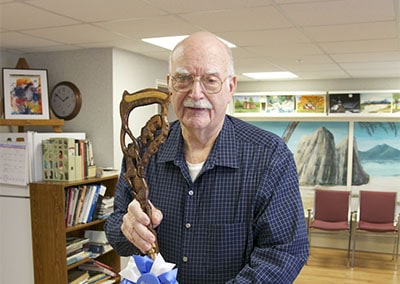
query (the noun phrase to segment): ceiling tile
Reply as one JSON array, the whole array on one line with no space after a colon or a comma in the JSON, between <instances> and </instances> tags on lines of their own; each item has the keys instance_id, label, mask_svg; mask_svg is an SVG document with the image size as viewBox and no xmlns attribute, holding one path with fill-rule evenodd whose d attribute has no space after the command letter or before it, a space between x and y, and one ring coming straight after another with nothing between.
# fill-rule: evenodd
<instances>
[{"instance_id":1,"label":"ceiling tile","mask_svg":"<svg viewBox=\"0 0 400 284\"><path fill-rule=\"evenodd\" d=\"M29 48L32 48L48 46L53 47L59 45L59 43L52 41L35 37L28 34L24 34L17 32L6 32L0 34L0 40L2 43L2 47L9 48L15 48L19 49L22 48L26 48L27 44L28 41L29 43Z\"/></svg>"},{"instance_id":2,"label":"ceiling tile","mask_svg":"<svg viewBox=\"0 0 400 284\"><path fill-rule=\"evenodd\" d=\"M220 10L209 12L199 12L179 15L188 22L192 24L213 32L241 31L250 30L260 30L260 26L264 29L287 28L292 26L288 20L284 17L272 6L265 7L233 10Z\"/></svg>"},{"instance_id":3,"label":"ceiling tile","mask_svg":"<svg viewBox=\"0 0 400 284\"><path fill-rule=\"evenodd\" d=\"M95 42L99 42L112 40L116 40L124 38L123 36L119 35L91 25L86 24L82 25L78 25L52 28L36 30L29 31L30 34L40 37L53 40L61 43L72 44Z\"/></svg>"},{"instance_id":4,"label":"ceiling tile","mask_svg":"<svg viewBox=\"0 0 400 284\"><path fill-rule=\"evenodd\" d=\"M147 17L157 17L166 13L161 10L156 8L145 1L139 0L120 0L116 1L102 0L71 0L65 1L43 0L35 0L28 2L34 5L59 14L68 16L86 22L108 21L113 20Z\"/></svg>"},{"instance_id":5,"label":"ceiling tile","mask_svg":"<svg viewBox=\"0 0 400 284\"><path fill-rule=\"evenodd\" d=\"M324 43L320 43L319 46L328 53L338 54L339 53L359 53L374 52L397 51L399 50L399 43L397 39L388 39L384 40L368 40L356 41L340 42Z\"/></svg>"},{"instance_id":6,"label":"ceiling tile","mask_svg":"<svg viewBox=\"0 0 400 284\"><path fill-rule=\"evenodd\" d=\"M112 22L97 23L96 25L107 29L117 33L123 34L127 36L136 38L151 37L155 37L173 35L183 35L195 32L197 29L187 25L187 23L178 18L174 16L162 16L155 18L145 18L132 20L110 21ZM168 27L168 31L166 32L164 27Z\"/></svg>"},{"instance_id":7,"label":"ceiling tile","mask_svg":"<svg viewBox=\"0 0 400 284\"><path fill-rule=\"evenodd\" d=\"M289 4L285 4L281 6L283 13L289 17L295 24L302 26L309 26L326 25L352 23L356 23L380 21L390 21L395 20L395 16L393 4L394 0L338 0L336 1L323 1Z\"/></svg>"},{"instance_id":8,"label":"ceiling tile","mask_svg":"<svg viewBox=\"0 0 400 284\"><path fill-rule=\"evenodd\" d=\"M209 11L223 10L228 8L231 9L244 8L266 6L268 6L274 1L270 0L253 0L249 1L237 0L229 0L229 4L225 1L205 0L200 1L202 2L185 1L179 0L167 0L169 1L161 0L148 0L149 3L164 10L174 14L177 13L181 14L182 13L200 12Z\"/></svg>"},{"instance_id":9,"label":"ceiling tile","mask_svg":"<svg viewBox=\"0 0 400 284\"><path fill-rule=\"evenodd\" d=\"M75 20L71 19L58 15L27 5L20 3L14 2L3 4L0 7L0 25L5 29L9 30L32 29L47 27L51 27L58 26L80 23Z\"/></svg>"},{"instance_id":10,"label":"ceiling tile","mask_svg":"<svg viewBox=\"0 0 400 284\"><path fill-rule=\"evenodd\" d=\"M270 57L271 56L294 55L298 56L307 55L317 55L323 53L317 45L309 43L287 44L288 45L282 44L271 43L270 45L258 46L254 46L246 47L245 49L259 56L266 56Z\"/></svg>"},{"instance_id":11,"label":"ceiling tile","mask_svg":"<svg viewBox=\"0 0 400 284\"><path fill-rule=\"evenodd\" d=\"M365 53L361 53L353 54L355 53L343 54L332 54L331 57L337 62L377 62L381 61L385 62L392 61L400 61L400 51L397 51L393 52L385 52Z\"/></svg>"},{"instance_id":12,"label":"ceiling tile","mask_svg":"<svg viewBox=\"0 0 400 284\"><path fill-rule=\"evenodd\" d=\"M379 39L396 38L398 35L398 33L395 21L389 21L387 22L361 23L362 24L337 25L328 26L308 27L304 28L304 33L308 35L313 41L320 42L350 41L360 40L375 39Z\"/></svg>"},{"instance_id":13,"label":"ceiling tile","mask_svg":"<svg viewBox=\"0 0 400 284\"><path fill-rule=\"evenodd\" d=\"M275 43L300 43L311 42L303 33L293 27L288 29L259 30L258 30L227 32L218 33L219 36L239 46L266 45L267 45L273 42Z\"/></svg>"}]
</instances>

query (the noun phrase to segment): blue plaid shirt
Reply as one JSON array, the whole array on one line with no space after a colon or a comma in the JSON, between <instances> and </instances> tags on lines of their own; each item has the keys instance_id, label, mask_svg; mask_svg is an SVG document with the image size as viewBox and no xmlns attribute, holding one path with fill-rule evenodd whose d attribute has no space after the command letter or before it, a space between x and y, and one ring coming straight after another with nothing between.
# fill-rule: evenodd
<instances>
[{"instance_id":1,"label":"blue plaid shirt","mask_svg":"<svg viewBox=\"0 0 400 284\"><path fill-rule=\"evenodd\" d=\"M192 183L183 152L183 141L179 122L172 123L168 139L159 149L158 153L154 155L146 169L146 178L150 191L149 197L153 204L163 212L164 219L157 229L160 251L165 260L176 264L178 268L178 280L180 284L231 283L292 283L308 258L308 241L302 203L300 195L296 169L291 152L280 138L272 134L233 117L227 116L222 129L208 158L196 180ZM123 235L120 229L122 219L132 198L129 187L124 178L120 178L116 189L114 212L107 221L105 228L108 239L119 255L127 256L140 253ZM126 170L123 162L122 173Z\"/></svg>"}]
</instances>

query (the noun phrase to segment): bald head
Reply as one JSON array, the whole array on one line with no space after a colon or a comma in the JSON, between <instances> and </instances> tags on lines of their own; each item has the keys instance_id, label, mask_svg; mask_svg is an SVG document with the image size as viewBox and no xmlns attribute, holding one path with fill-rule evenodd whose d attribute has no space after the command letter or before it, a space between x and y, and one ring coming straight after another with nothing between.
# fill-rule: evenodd
<instances>
[{"instance_id":1,"label":"bald head","mask_svg":"<svg viewBox=\"0 0 400 284\"><path fill-rule=\"evenodd\" d=\"M201 31L203 32L197 32L189 36L176 45L172 51L170 55L169 65L169 69L170 73L174 73L177 70L172 70L175 61L179 61L182 57L189 58L194 61L209 60L214 60L218 57L226 67L227 75L234 75L234 70L233 57L230 48L215 35L209 32Z\"/></svg>"}]
</instances>

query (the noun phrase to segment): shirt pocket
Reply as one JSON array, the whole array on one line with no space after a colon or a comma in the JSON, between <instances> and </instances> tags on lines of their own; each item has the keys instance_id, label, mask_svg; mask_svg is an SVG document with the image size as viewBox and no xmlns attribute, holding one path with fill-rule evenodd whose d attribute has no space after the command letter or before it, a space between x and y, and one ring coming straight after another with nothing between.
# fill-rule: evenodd
<instances>
[{"instance_id":1,"label":"shirt pocket","mask_svg":"<svg viewBox=\"0 0 400 284\"><path fill-rule=\"evenodd\" d=\"M205 260L204 266L207 267L207 271L211 273L217 273L228 274L232 273L236 274L244 266L248 233L246 223L235 223L233 224L213 224L208 226L207 231L207 242Z\"/></svg>"}]
</instances>

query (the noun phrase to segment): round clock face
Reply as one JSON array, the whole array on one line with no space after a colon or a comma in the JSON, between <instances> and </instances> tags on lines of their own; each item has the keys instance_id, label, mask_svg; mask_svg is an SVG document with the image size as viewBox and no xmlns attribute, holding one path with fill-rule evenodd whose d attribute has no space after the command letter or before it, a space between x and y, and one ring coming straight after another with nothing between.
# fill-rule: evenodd
<instances>
[{"instance_id":1,"label":"round clock face","mask_svg":"<svg viewBox=\"0 0 400 284\"><path fill-rule=\"evenodd\" d=\"M81 107L81 95L79 90L73 83L69 82L59 82L53 89L51 93L50 102L50 106L55 115L60 118L67 120L74 118L79 112Z\"/></svg>"}]
</instances>

